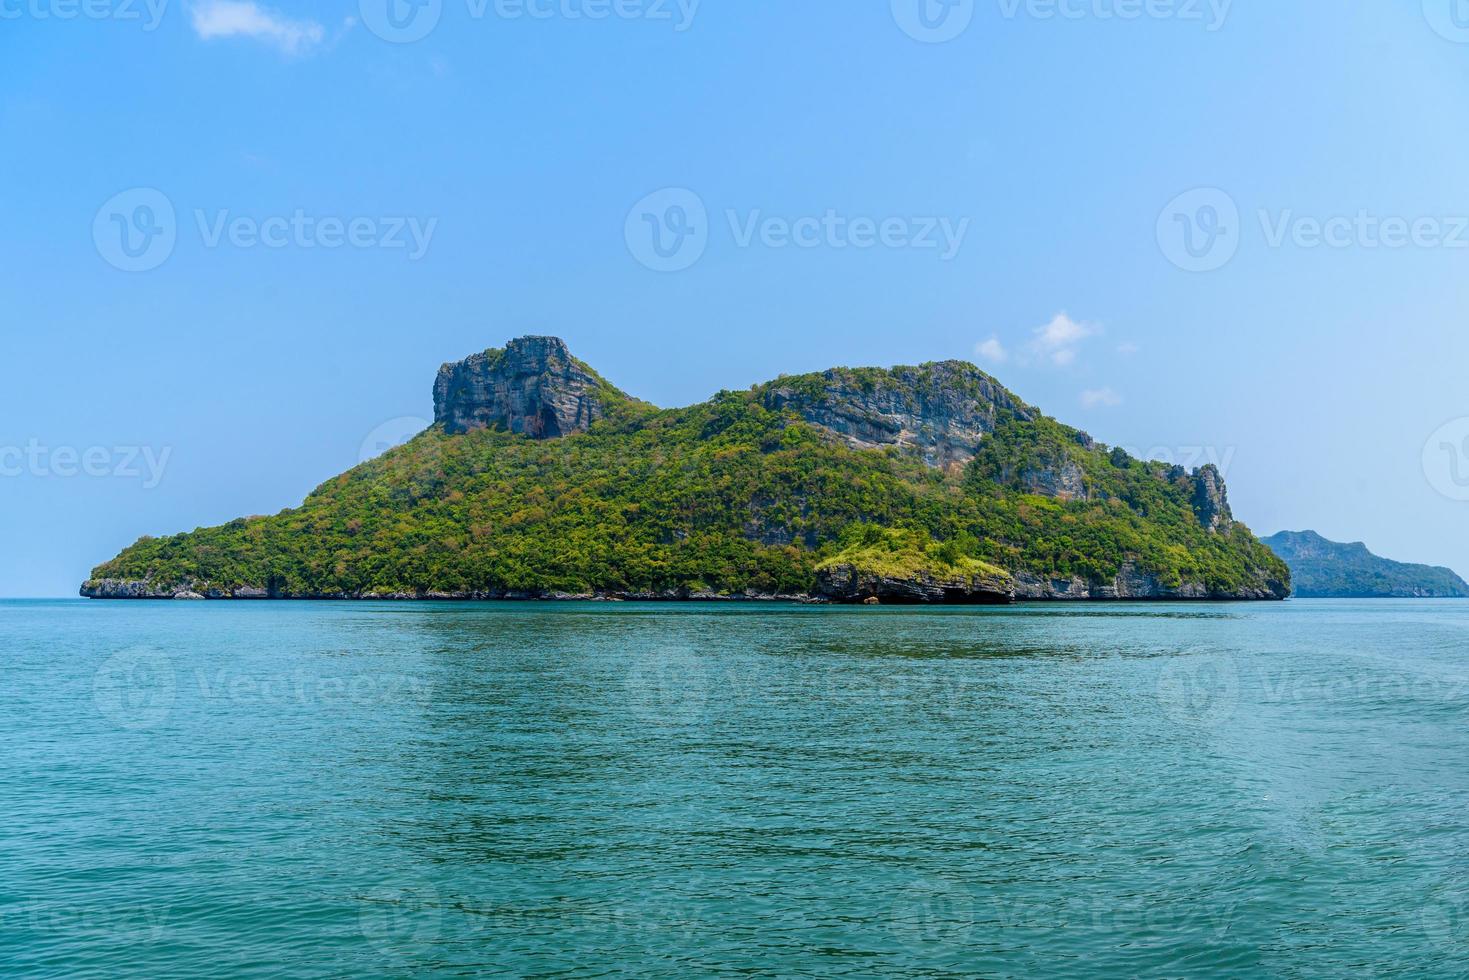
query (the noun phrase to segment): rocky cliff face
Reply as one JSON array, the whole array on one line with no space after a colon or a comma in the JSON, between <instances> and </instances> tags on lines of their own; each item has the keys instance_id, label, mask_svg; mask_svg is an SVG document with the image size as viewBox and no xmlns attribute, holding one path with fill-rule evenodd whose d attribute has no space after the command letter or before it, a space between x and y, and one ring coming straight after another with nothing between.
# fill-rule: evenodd
<instances>
[{"instance_id":1,"label":"rocky cliff face","mask_svg":"<svg viewBox=\"0 0 1469 980\"><path fill-rule=\"evenodd\" d=\"M1000 413L1008 412L1027 420L1036 414L985 373L965 362L949 361L883 371L833 369L820 374L780 379L762 388L763 403L772 410L792 411L807 421L828 430L854 449L874 449L892 446L916 451L929 466L943 467L973 458L984 436L994 431Z\"/></svg>"},{"instance_id":2,"label":"rocky cliff face","mask_svg":"<svg viewBox=\"0 0 1469 980\"><path fill-rule=\"evenodd\" d=\"M1025 570L1016 574L1014 592L1016 600L1089 600L1093 601L1120 600L1281 600L1291 595L1289 581L1264 576L1256 585L1230 590L1212 591L1202 582L1184 582L1177 586L1164 586L1157 576L1140 570L1134 562L1126 562L1113 580L1090 580L1079 577L1063 578L1043 578Z\"/></svg>"},{"instance_id":3,"label":"rocky cliff face","mask_svg":"<svg viewBox=\"0 0 1469 980\"><path fill-rule=\"evenodd\" d=\"M883 604L943 604L994 605L1012 603L1016 597L1015 584L1008 575L942 576L927 572L902 576L889 576L861 570L852 565L843 564L820 569L817 574L819 595L831 601L842 603L877 602Z\"/></svg>"},{"instance_id":4,"label":"rocky cliff face","mask_svg":"<svg viewBox=\"0 0 1469 980\"><path fill-rule=\"evenodd\" d=\"M264 588L250 587L238 587L230 589L213 588L201 583L193 582L171 585L163 585L150 580L90 579L81 586L80 595L85 598L131 600L178 599L258 599L281 598Z\"/></svg>"},{"instance_id":5,"label":"rocky cliff face","mask_svg":"<svg viewBox=\"0 0 1469 980\"><path fill-rule=\"evenodd\" d=\"M585 431L605 414L606 382L573 358L563 340L547 337L525 337L510 342L503 350L490 350L441 367L434 386L435 420L453 434L484 428L497 428L539 439L557 438Z\"/></svg>"},{"instance_id":6,"label":"rocky cliff face","mask_svg":"<svg viewBox=\"0 0 1469 980\"><path fill-rule=\"evenodd\" d=\"M1212 531L1226 530L1235 523L1228 503L1226 489L1222 476L1216 466L1209 464L1196 470L1192 475L1193 487L1193 507L1202 525Z\"/></svg>"}]
</instances>

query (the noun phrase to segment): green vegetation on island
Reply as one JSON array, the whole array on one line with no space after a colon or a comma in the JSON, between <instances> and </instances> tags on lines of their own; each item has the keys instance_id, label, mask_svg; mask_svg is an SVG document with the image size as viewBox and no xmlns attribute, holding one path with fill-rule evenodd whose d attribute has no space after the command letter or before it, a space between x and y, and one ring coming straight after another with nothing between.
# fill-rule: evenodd
<instances>
[{"instance_id":1,"label":"green vegetation on island","mask_svg":"<svg viewBox=\"0 0 1469 980\"><path fill-rule=\"evenodd\" d=\"M787 378L681 409L657 409L619 393L553 347L550 352L523 352L518 363L444 367L435 399L440 421L415 439L322 484L297 508L168 537L144 538L95 570L83 593L102 597L170 595L182 589L210 596L350 597L403 595L807 594L823 562L855 559L910 572L923 563L1016 576L1019 597L1154 597L1280 598L1289 587L1287 567L1229 513L1217 475L1132 459L1026 407L976 368L954 362L917 368ZM955 455L950 443L986 428L973 457L936 466L914 447ZM947 390L950 372L1002 397ZM958 400L940 418L932 405L939 394ZM532 430L580 430L554 439L525 435Z\"/></svg>"}]
</instances>

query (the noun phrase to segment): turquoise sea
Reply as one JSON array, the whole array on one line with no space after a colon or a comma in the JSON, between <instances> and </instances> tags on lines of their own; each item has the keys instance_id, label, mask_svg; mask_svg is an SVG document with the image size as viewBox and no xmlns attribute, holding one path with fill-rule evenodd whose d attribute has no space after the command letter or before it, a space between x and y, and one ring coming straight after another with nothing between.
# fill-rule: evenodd
<instances>
[{"instance_id":1,"label":"turquoise sea","mask_svg":"<svg viewBox=\"0 0 1469 980\"><path fill-rule=\"evenodd\" d=\"M1097 605L935 610L750 606L118 603L0 602L0 976L608 976L1443 976L1469 973L1469 602L1298 602L1270 605Z\"/></svg>"}]
</instances>

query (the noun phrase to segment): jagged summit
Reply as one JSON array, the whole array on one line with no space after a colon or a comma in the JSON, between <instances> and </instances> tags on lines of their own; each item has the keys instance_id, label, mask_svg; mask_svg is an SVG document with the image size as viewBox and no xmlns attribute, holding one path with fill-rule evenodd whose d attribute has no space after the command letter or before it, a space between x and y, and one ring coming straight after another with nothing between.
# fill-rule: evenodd
<instances>
[{"instance_id":1,"label":"jagged summit","mask_svg":"<svg viewBox=\"0 0 1469 980\"><path fill-rule=\"evenodd\" d=\"M1033 419L1038 413L973 364L952 360L891 368L835 368L816 374L783 377L755 389L767 409L792 413L857 449L895 447L916 452L929 466L943 467L972 460L982 440L1003 418ZM451 434L492 427L542 440L581 433L607 414L612 403L632 400L571 354L561 338L528 336L441 367L434 386L435 420Z\"/></svg>"},{"instance_id":2,"label":"jagged summit","mask_svg":"<svg viewBox=\"0 0 1469 980\"><path fill-rule=\"evenodd\" d=\"M837 435L853 448L874 449L889 446L915 450L929 466L941 467L970 461L975 455L983 438L994 431L1002 417L1030 420L1038 414L983 371L965 361L944 361L887 370L836 368L817 374L781 378L758 389L767 408L791 412Z\"/></svg>"},{"instance_id":3,"label":"jagged summit","mask_svg":"<svg viewBox=\"0 0 1469 980\"><path fill-rule=\"evenodd\" d=\"M572 355L564 341L554 337L527 336L510 341L504 349L491 349L458 362L442 365L434 386L435 421L452 434L483 428L497 428L539 439L558 438L584 431L607 414L609 400L628 398Z\"/></svg>"},{"instance_id":4,"label":"jagged summit","mask_svg":"<svg viewBox=\"0 0 1469 980\"><path fill-rule=\"evenodd\" d=\"M828 439L858 450L898 449L933 468L957 471L977 459L986 440L1002 425L1032 425L1052 437L1023 456L979 461L988 478L1022 492L1067 501L1106 498L1085 464L1097 447L1089 434L1053 423L977 366L957 359L889 368L833 368L822 372L782 377L753 388L753 397L769 411L791 415L819 429ZM541 440L580 434L623 404L650 407L629 397L571 354L566 342L557 337L527 336L442 367L435 382L435 418L451 436L477 429L496 429ZM1222 475L1212 464L1190 472L1175 466L1159 476L1186 489L1199 524L1213 534L1234 526Z\"/></svg>"}]
</instances>

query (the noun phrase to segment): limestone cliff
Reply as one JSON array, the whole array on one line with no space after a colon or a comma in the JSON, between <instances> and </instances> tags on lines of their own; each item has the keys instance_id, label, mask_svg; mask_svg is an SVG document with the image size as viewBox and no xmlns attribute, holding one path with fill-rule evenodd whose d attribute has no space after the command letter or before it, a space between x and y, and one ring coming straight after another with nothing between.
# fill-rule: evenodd
<instances>
[{"instance_id":1,"label":"limestone cliff","mask_svg":"<svg viewBox=\"0 0 1469 980\"><path fill-rule=\"evenodd\" d=\"M817 594L831 601L841 603L871 603L897 605L930 604L973 605L999 605L1013 602L1016 595L1014 582L1008 575L997 573L971 575L924 570L896 575L864 570L852 564L835 564L818 570Z\"/></svg>"},{"instance_id":2,"label":"limestone cliff","mask_svg":"<svg viewBox=\"0 0 1469 980\"><path fill-rule=\"evenodd\" d=\"M509 342L503 350L490 350L441 367L434 386L435 420L453 435L476 429L496 428L537 439L558 438L585 431L606 414L608 396L623 396L572 356L563 340L550 337L525 337Z\"/></svg>"},{"instance_id":3,"label":"limestone cliff","mask_svg":"<svg viewBox=\"0 0 1469 980\"><path fill-rule=\"evenodd\" d=\"M1036 413L981 370L964 362L948 361L882 371L840 368L813 375L782 378L761 388L764 404L773 410L790 411L827 431L855 449L877 449L891 446L916 452L929 466L940 467L968 462L974 456L983 438L994 430L1000 416L1006 413L1029 420Z\"/></svg>"},{"instance_id":4,"label":"limestone cliff","mask_svg":"<svg viewBox=\"0 0 1469 980\"><path fill-rule=\"evenodd\" d=\"M1193 507L1202 525L1212 531L1224 530L1233 525L1233 516L1228 503L1226 488L1220 471L1212 464L1207 464L1194 472L1191 477L1193 484Z\"/></svg>"}]
</instances>

